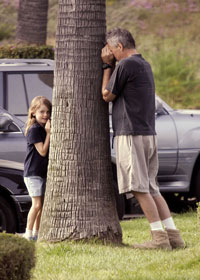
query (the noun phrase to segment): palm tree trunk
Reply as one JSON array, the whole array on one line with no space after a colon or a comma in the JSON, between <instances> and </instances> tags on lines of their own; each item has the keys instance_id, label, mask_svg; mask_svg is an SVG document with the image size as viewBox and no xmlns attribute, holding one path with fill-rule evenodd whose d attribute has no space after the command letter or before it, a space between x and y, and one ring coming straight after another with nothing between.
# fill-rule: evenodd
<instances>
[{"instance_id":1,"label":"palm tree trunk","mask_svg":"<svg viewBox=\"0 0 200 280\"><path fill-rule=\"evenodd\" d=\"M16 35L16 39L18 42L31 44L46 45L47 27L48 4L48 0L20 0L19 4L18 19L17 31Z\"/></svg>"},{"instance_id":2,"label":"palm tree trunk","mask_svg":"<svg viewBox=\"0 0 200 280\"><path fill-rule=\"evenodd\" d=\"M56 58L54 88L50 154L46 194L40 231L40 240L57 241L68 239L75 240L97 238L105 241L121 243L122 236L115 204L110 152L109 135L108 106L102 99L101 94L102 65L101 56L106 27L105 22L105 0L59 0L59 7L56 43Z\"/></svg>"}]
</instances>

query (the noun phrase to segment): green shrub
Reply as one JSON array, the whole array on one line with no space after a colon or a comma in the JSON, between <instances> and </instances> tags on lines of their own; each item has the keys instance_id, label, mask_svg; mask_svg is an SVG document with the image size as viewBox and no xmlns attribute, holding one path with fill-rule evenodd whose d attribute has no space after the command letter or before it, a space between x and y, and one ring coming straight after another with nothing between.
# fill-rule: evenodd
<instances>
[{"instance_id":1,"label":"green shrub","mask_svg":"<svg viewBox=\"0 0 200 280\"><path fill-rule=\"evenodd\" d=\"M187 107L194 101L195 96L199 91L198 84L199 86L199 81L196 75L197 72L196 65L191 62L191 58L185 54L178 53L176 49L163 49L152 56L152 62L157 94L173 107L179 108L180 106Z\"/></svg>"},{"instance_id":2,"label":"green shrub","mask_svg":"<svg viewBox=\"0 0 200 280\"><path fill-rule=\"evenodd\" d=\"M33 59L35 58L39 58L44 59L42 58L49 59L54 59L54 50L52 46L2 46L4 47L0 47L0 58L25 58Z\"/></svg>"},{"instance_id":3,"label":"green shrub","mask_svg":"<svg viewBox=\"0 0 200 280\"><path fill-rule=\"evenodd\" d=\"M9 25L7 24L2 23L4 24L0 24L0 41L4 39L6 39L10 38L13 32L13 28Z\"/></svg>"},{"instance_id":4,"label":"green shrub","mask_svg":"<svg viewBox=\"0 0 200 280\"><path fill-rule=\"evenodd\" d=\"M23 238L12 234L0 233L0 280L26 280L30 279L30 270L34 267L35 263L35 247L34 242L30 242Z\"/></svg>"}]
</instances>

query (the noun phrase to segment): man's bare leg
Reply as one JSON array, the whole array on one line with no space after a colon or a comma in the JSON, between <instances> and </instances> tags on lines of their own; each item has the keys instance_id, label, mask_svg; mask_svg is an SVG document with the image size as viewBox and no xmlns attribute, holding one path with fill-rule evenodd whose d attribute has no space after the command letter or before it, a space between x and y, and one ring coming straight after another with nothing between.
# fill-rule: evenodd
<instances>
[{"instance_id":1,"label":"man's bare leg","mask_svg":"<svg viewBox=\"0 0 200 280\"><path fill-rule=\"evenodd\" d=\"M171 214L168 206L165 200L162 195L154 195L156 196L152 196L156 205L157 209L159 214L160 220L164 220L171 217Z\"/></svg>"},{"instance_id":2,"label":"man's bare leg","mask_svg":"<svg viewBox=\"0 0 200 280\"><path fill-rule=\"evenodd\" d=\"M158 210L155 202L153 198L150 193L133 192L133 193L140 205L143 211L145 216L149 222L150 223L157 222L155 221L160 221L160 218Z\"/></svg>"},{"instance_id":3,"label":"man's bare leg","mask_svg":"<svg viewBox=\"0 0 200 280\"><path fill-rule=\"evenodd\" d=\"M160 249L171 250L171 246L169 242L169 239L167 234L163 229L158 210L155 202L151 194L147 193L134 192L134 194L140 205L143 211L145 216L149 222L150 224L152 239L151 241L148 241L142 244L134 244L133 246L134 248L147 249Z\"/></svg>"}]
</instances>

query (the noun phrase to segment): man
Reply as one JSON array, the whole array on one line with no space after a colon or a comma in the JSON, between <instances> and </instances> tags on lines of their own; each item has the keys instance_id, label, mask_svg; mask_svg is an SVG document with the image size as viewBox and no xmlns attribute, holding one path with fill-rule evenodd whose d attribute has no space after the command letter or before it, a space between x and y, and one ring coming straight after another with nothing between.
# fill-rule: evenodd
<instances>
[{"instance_id":1,"label":"man","mask_svg":"<svg viewBox=\"0 0 200 280\"><path fill-rule=\"evenodd\" d=\"M119 193L132 194L136 197L143 211L145 216L149 222L152 236L152 240L143 244L135 244L133 248L154 249L160 249L184 248L184 242L181 237L179 230L177 230L166 202L160 193L156 182L156 178L158 169L157 142L155 128L155 90L153 74L149 63L136 51L134 39L129 31L120 28L116 28L107 33L107 45L102 49L103 71L102 93L103 99L107 102L113 102L112 121L113 125L117 165L117 172ZM115 61L119 62L115 67Z\"/></svg>"}]
</instances>

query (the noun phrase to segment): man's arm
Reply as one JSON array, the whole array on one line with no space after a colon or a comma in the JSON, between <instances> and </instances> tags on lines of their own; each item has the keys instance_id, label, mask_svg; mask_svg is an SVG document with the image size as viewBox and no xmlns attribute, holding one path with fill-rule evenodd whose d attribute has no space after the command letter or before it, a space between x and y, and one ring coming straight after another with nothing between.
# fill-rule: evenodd
<instances>
[{"instance_id":1,"label":"man's arm","mask_svg":"<svg viewBox=\"0 0 200 280\"><path fill-rule=\"evenodd\" d=\"M106 89L106 87L109 81L110 77L112 73L112 68L108 68L104 70L102 84L102 94L104 101L108 102L112 102L116 97L116 95L115 95L111 92Z\"/></svg>"},{"instance_id":2,"label":"man's arm","mask_svg":"<svg viewBox=\"0 0 200 280\"><path fill-rule=\"evenodd\" d=\"M111 75L113 71L113 67L112 66L114 61L114 57L111 51L109 50L107 44L102 50L102 55L101 55L103 62L111 66L112 67L104 69L102 84L102 96L104 100L104 101L109 102L113 101L116 97L113 93L107 90L106 87L110 79Z\"/></svg>"}]
</instances>

